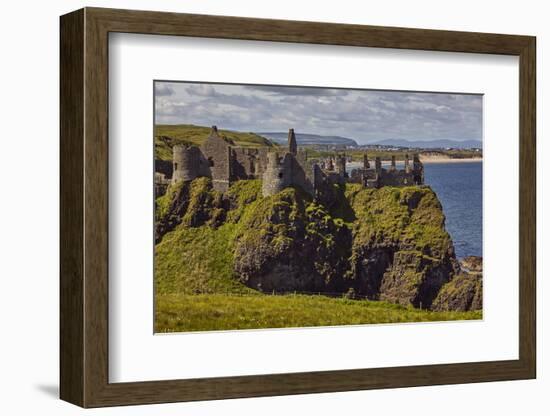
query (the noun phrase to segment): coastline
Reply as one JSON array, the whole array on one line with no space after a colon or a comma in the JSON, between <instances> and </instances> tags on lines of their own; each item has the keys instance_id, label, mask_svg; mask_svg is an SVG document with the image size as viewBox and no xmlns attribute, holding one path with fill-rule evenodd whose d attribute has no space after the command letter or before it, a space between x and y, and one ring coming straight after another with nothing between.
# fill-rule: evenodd
<instances>
[{"instance_id":1,"label":"coastline","mask_svg":"<svg viewBox=\"0 0 550 416\"><path fill-rule=\"evenodd\" d=\"M455 163L469 163L482 162L484 158L460 158L438 157L422 157L421 155L420 160L423 164L432 164ZM348 162L347 165L348 169L358 168L362 167L362 162L355 161L353 162ZM385 167L390 165L390 160L383 160L381 164ZM398 162L398 168L403 168L399 166L400 163Z\"/></svg>"},{"instance_id":2,"label":"coastline","mask_svg":"<svg viewBox=\"0 0 550 416\"><path fill-rule=\"evenodd\" d=\"M423 163L465 163L482 162L484 158L460 158L438 157L424 157L420 156L420 161Z\"/></svg>"}]
</instances>

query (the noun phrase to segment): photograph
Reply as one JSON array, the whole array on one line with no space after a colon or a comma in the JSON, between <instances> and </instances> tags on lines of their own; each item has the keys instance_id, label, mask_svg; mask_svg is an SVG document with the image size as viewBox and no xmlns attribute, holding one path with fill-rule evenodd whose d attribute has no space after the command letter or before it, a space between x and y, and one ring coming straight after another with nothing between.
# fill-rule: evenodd
<instances>
[{"instance_id":1,"label":"photograph","mask_svg":"<svg viewBox=\"0 0 550 416\"><path fill-rule=\"evenodd\" d=\"M154 333L160 333L405 323L483 319L483 95L460 92L403 91L306 86L234 84L172 80L154 80L154 135L154 272Z\"/></svg>"}]
</instances>

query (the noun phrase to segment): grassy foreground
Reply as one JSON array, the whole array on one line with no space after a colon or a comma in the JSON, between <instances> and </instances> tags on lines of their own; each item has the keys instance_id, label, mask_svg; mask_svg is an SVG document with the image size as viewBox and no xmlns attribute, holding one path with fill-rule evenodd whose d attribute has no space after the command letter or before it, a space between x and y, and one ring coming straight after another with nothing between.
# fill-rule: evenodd
<instances>
[{"instance_id":1,"label":"grassy foreground","mask_svg":"<svg viewBox=\"0 0 550 416\"><path fill-rule=\"evenodd\" d=\"M322 296L288 295L260 295L210 294L187 295L179 294L157 294L156 303L155 332L178 332L294 327L350 325L382 323L416 322L482 319L482 311L468 312L436 312L404 307L384 302L345 299Z\"/></svg>"}]
</instances>

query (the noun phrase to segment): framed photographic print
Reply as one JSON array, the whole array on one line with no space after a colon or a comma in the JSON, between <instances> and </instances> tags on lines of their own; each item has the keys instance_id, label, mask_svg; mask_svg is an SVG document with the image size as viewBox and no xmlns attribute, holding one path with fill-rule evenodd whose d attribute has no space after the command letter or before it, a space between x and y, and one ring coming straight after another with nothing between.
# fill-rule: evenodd
<instances>
[{"instance_id":1,"label":"framed photographic print","mask_svg":"<svg viewBox=\"0 0 550 416\"><path fill-rule=\"evenodd\" d=\"M61 16L61 399L87 407L311 393L535 378L536 374L535 293L535 37L90 8Z\"/></svg>"}]
</instances>

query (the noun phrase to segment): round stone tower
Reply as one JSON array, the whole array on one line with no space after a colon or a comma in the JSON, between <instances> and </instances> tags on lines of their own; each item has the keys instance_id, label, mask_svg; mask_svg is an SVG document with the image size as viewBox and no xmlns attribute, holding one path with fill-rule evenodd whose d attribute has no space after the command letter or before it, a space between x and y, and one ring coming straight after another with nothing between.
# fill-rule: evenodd
<instances>
[{"instance_id":1,"label":"round stone tower","mask_svg":"<svg viewBox=\"0 0 550 416\"><path fill-rule=\"evenodd\" d=\"M267 165L262 177L262 193L264 197L266 196L273 195L279 192L289 185L290 169L289 157L284 157L282 164L278 154L274 152L267 153Z\"/></svg>"},{"instance_id":2,"label":"round stone tower","mask_svg":"<svg viewBox=\"0 0 550 416\"><path fill-rule=\"evenodd\" d=\"M189 181L194 179L199 176L200 156L200 151L198 147L192 146L177 145L173 147L173 169L172 182L180 181Z\"/></svg>"}]
</instances>

